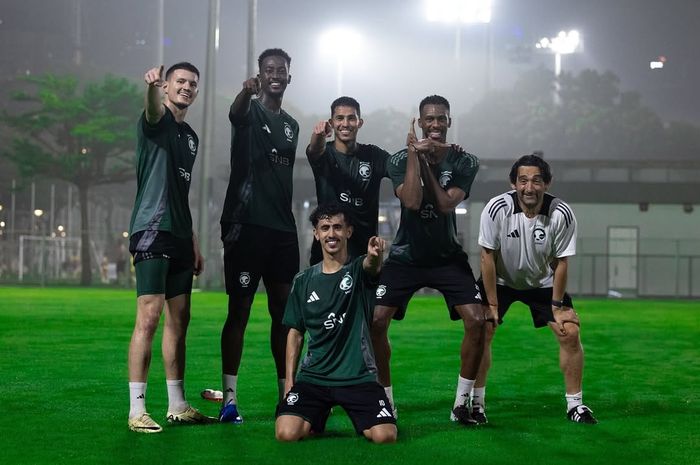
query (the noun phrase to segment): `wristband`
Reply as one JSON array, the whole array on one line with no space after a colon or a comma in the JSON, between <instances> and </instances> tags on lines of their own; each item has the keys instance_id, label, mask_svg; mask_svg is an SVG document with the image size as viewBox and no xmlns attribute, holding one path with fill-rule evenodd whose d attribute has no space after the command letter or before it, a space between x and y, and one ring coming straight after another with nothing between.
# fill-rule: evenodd
<instances>
[{"instance_id":1,"label":"wristband","mask_svg":"<svg viewBox=\"0 0 700 465\"><path fill-rule=\"evenodd\" d=\"M563 307L564 304L562 300L552 300L551 303L552 306L559 308Z\"/></svg>"}]
</instances>

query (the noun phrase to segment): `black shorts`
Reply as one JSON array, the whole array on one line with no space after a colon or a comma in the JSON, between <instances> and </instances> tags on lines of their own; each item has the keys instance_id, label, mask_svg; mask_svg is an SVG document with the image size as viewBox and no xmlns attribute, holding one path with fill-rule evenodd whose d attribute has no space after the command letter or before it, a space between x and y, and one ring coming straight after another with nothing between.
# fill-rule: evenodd
<instances>
[{"instance_id":1,"label":"black shorts","mask_svg":"<svg viewBox=\"0 0 700 465\"><path fill-rule=\"evenodd\" d=\"M192 238L179 238L167 232L159 231L143 231L132 234L129 249L133 256L133 260L136 273L137 296L164 294L166 299L183 294L191 294L194 271L194 252Z\"/></svg>"},{"instance_id":2,"label":"black shorts","mask_svg":"<svg viewBox=\"0 0 700 465\"><path fill-rule=\"evenodd\" d=\"M436 289L443 294L452 320L459 320L460 316L453 308L458 305L471 304L481 304L482 300L469 263L466 258L459 262L433 267L422 267L392 263L385 263L382 269L376 293L376 299L375 304L385 306L398 308L393 318L400 321L404 318L408 302L416 291L424 287Z\"/></svg>"},{"instance_id":3,"label":"black shorts","mask_svg":"<svg viewBox=\"0 0 700 465\"><path fill-rule=\"evenodd\" d=\"M376 425L383 424L396 424L391 405L382 386L375 382L364 383L355 385L337 386L324 386L303 382L297 382L277 406L277 416L284 415L294 415L302 418L312 425L312 430L316 433L323 432L331 408L337 405L343 408L347 413L352 422L356 432L360 434Z\"/></svg>"},{"instance_id":4,"label":"black shorts","mask_svg":"<svg viewBox=\"0 0 700 465\"><path fill-rule=\"evenodd\" d=\"M555 322L551 306L553 288L549 287L538 288L523 290L518 290L502 285L497 285L498 310L499 316L499 324L503 324L503 318L507 312L512 303L518 301L523 303L529 307L534 325L537 328L547 326L549 322ZM565 307L574 308L572 300L569 294L565 293L562 300ZM483 296L486 296L483 282L480 278L478 284Z\"/></svg>"},{"instance_id":5,"label":"black shorts","mask_svg":"<svg viewBox=\"0 0 700 465\"><path fill-rule=\"evenodd\" d=\"M247 296L255 293L261 278L267 283L291 283L294 277L299 272L299 254L298 241L296 233L280 231L256 225L223 223L222 232L224 251L224 267L226 290L228 295L234 294L242 296ZM232 229L236 229L236 234L231 234ZM227 238L236 238L231 240Z\"/></svg>"}]
</instances>

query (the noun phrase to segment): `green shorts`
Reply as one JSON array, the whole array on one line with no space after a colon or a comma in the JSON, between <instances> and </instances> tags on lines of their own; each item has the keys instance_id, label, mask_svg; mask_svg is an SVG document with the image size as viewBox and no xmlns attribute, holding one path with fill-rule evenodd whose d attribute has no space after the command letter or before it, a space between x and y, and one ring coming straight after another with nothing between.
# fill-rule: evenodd
<instances>
[{"instance_id":1,"label":"green shorts","mask_svg":"<svg viewBox=\"0 0 700 465\"><path fill-rule=\"evenodd\" d=\"M194 271L192 262L169 258L161 256L140 261L135 264L137 296L165 294L165 298L168 299L183 294L191 294L192 288L192 283Z\"/></svg>"}]
</instances>

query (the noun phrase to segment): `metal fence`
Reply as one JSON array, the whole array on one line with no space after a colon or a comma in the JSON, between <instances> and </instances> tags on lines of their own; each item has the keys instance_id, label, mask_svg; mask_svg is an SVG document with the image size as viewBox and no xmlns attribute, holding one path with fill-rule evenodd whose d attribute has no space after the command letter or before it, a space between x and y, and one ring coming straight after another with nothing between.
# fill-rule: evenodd
<instances>
[{"instance_id":1,"label":"metal fence","mask_svg":"<svg viewBox=\"0 0 700 465\"><path fill-rule=\"evenodd\" d=\"M571 294L581 296L690 298L700 298L700 240L641 240L631 254L611 254L607 249L610 238L579 238L577 256L571 259L568 290ZM0 239L0 283L10 284L47 285L78 284L80 275L79 238L60 239L25 236L14 243ZM120 263L107 252L109 245L97 242L91 246L94 284L133 287L133 270L129 263ZM223 258L216 247L205 268L208 275L207 287L213 289L223 289ZM301 268L307 267L310 235L300 234ZM477 274L479 249L472 245L470 249L470 261ZM622 281L618 275L623 274Z\"/></svg>"}]
</instances>

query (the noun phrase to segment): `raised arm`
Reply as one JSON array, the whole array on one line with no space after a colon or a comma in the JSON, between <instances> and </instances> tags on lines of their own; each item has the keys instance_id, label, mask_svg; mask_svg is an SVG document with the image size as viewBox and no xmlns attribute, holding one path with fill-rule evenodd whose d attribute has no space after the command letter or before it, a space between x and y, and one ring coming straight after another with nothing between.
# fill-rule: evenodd
<instances>
[{"instance_id":1,"label":"raised arm","mask_svg":"<svg viewBox=\"0 0 700 465\"><path fill-rule=\"evenodd\" d=\"M415 143L417 141L414 128L415 118L411 119L407 140L408 148L406 168L403 183L396 188L396 194L404 207L415 211L419 210L422 202L423 192L421 178L420 164Z\"/></svg>"},{"instance_id":2,"label":"raised arm","mask_svg":"<svg viewBox=\"0 0 700 465\"><path fill-rule=\"evenodd\" d=\"M309 162L313 162L319 159L325 151L326 144L326 140L332 133L332 128L328 120L322 120L315 125L312 131L310 142L306 150L306 154Z\"/></svg>"},{"instance_id":3,"label":"raised arm","mask_svg":"<svg viewBox=\"0 0 700 465\"><path fill-rule=\"evenodd\" d=\"M377 276L381 270L384 248L385 250L386 243L383 239L377 236L373 236L368 240L367 254L363 262L363 268L365 272L372 276Z\"/></svg>"},{"instance_id":4,"label":"raised arm","mask_svg":"<svg viewBox=\"0 0 700 465\"><path fill-rule=\"evenodd\" d=\"M164 94L163 87L163 72L164 66L160 64L160 67L155 67L148 70L144 76L144 80L147 85L144 107L146 120L150 125L154 125L158 123L165 113L163 98Z\"/></svg>"},{"instance_id":5,"label":"raised arm","mask_svg":"<svg viewBox=\"0 0 700 465\"><path fill-rule=\"evenodd\" d=\"M253 77L243 82L241 91L239 93L235 98L230 108L230 117L235 118L241 118L245 116L250 109L251 100L253 95L257 95L260 91L260 81L258 77Z\"/></svg>"}]
</instances>

